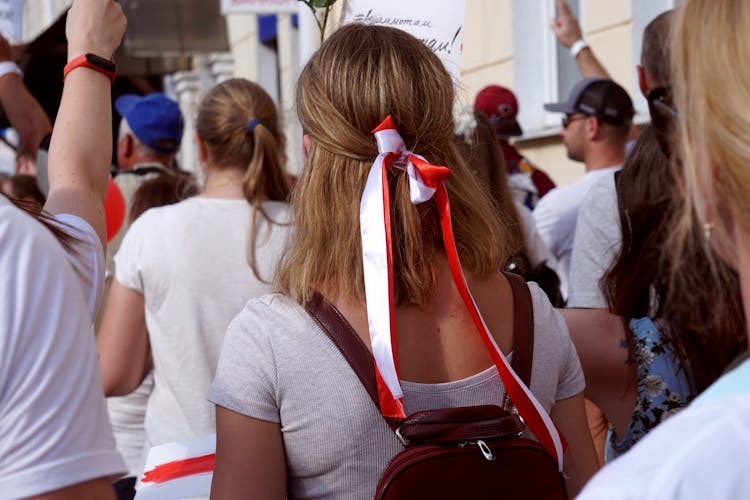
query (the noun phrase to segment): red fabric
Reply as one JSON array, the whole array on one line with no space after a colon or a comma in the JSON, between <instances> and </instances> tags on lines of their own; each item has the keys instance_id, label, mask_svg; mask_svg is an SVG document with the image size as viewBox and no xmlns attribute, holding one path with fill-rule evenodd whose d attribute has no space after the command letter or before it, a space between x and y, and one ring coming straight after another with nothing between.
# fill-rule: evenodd
<instances>
[{"instance_id":1,"label":"red fabric","mask_svg":"<svg viewBox=\"0 0 750 500\"><path fill-rule=\"evenodd\" d=\"M169 462L164 464L158 465L152 470L144 472L142 480L143 483L151 482L159 484L176 479L196 474L213 472L215 461L215 453L207 455Z\"/></svg>"}]
</instances>

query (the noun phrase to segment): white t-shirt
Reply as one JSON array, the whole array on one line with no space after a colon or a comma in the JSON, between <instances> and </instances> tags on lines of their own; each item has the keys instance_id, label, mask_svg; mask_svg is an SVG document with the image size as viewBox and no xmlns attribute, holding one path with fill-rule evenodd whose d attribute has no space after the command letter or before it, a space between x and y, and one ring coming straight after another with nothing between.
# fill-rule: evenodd
<instances>
[{"instance_id":1,"label":"white t-shirt","mask_svg":"<svg viewBox=\"0 0 750 500\"><path fill-rule=\"evenodd\" d=\"M215 432L214 407L205 399L213 379L224 334L231 320L250 298L259 296L271 290L271 285L256 280L247 261L246 251L252 211L246 200L194 197L175 204L151 209L142 214L130 227L115 258L117 282L144 295L146 321L154 367L154 385L145 415L146 451L152 446ZM261 276L270 282L274 277L278 260L286 245L289 225L270 224L260 215L257 220L255 262ZM291 217L288 205L280 202L265 202L264 208L272 220L287 224Z\"/></svg>"},{"instance_id":2,"label":"white t-shirt","mask_svg":"<svg viewBox=\"0 0 750 500\"><path fill-rule=\"evenodd\" d=\"M94 339L91 315L94 306L81 283L97 283L102 276L81 276L70 263L78 258L77 269L103 268L101 245L89 225L75 216L59 217L73 223L86 239L92 238L97 244L91 248L97 255L98 264L85 262L87 254L68 254L49 231L0 196L0 296L0 310L0 497L17 498L37 495L93 479L121 474L126 468L116 450L106 412Z\"/></svg>"},{"instance_id":3,"label":"white t-shirt","mask_svg":"<svg viewBox=\"0 0 750 500\"><path fill-rule=\"evenodd\" d=\"M591 188L583 200L578 214L570 266L568 307L593 308L607 308L607 302L600 287L600 280L611 265L621 245L622 236L618 208L617 195L613 171L605 175L601 176Z\"/></svg>"},{"instance_id":4,"label":"white t-shirt","mask_svg":"<svg viewBox=\"0 0 750 500\"><path fill-rule=\"evenodd\" d=\"M747 468L750 463L750 360L721 378L688 407L653 430L628 452L605 467L589 482L578 498L582 500L606 499L611 500L640 499L667 500L741 499L750 498L750 475Z\"/></svg>"},{"instance_id":5,"label":"white t-shirt","mask_svg":"<svg viewBox=\"0 0 750 500\"><path fill-rule=\"evenodd\" d=\"M559 273L564 294L567 298L571 255L575 234L578 212L582 202L591 187L603 176L607 176L620 169L619 165L611 167L589 171L576 183L569 185L555 188L540 199L533 212L540 236L559 263Z\"/></svg>"},{"instance_id":6,"label":"white t-shirt","mask_svg":"<svg viewBox=\"0 0 750 500\"><path fill-rule=\"evenodd\" d=\"M525 205L517 200L513 200L515 205L523 227L524 241L529 252L530 264L535 267L543 263L551 269L557 272L558 266L557 260L549 250L539 234L533 214Z\"/></svg>"},{"instance_id":7,"label":"white t-shirt","mask_svg":"<svg viewBox=\"0 0 750 500\"><path fill-rule=\"evenodd\" d=\"M403 448L380 414L348 363L332 342L303 308L286 296L274 294L250 301L229 327L209 399L218 405L254 418L281 424L288 471L288 495L295 498L373 498L379 476L391 458ZM562 317L550 304L544 292L534 283L529 283L534 309L534 349L530 388L547 412L559 400L581 393L585 387L578 357ZM496 369L492 367L462 380L438 384L402 383L406 414L425 409L484 404L503 404L504 390Z\"/></svg>"}]
</instances>

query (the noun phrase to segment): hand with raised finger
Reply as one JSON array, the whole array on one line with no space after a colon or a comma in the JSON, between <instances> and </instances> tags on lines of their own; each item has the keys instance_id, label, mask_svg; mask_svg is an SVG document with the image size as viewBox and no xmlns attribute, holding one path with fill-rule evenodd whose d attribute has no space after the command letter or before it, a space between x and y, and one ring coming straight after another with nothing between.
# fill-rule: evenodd
<instances>
[{"instance_id":1,"label":"hand with raised finger","mask_svg":"<svg viewBox=\"0 0 750 500\"><path fill-rule=\"evenodd\" d=\"M120 4L112 0L74 0L73 4L68 12L66 26L66 36L68 40L68 60L87 53L92 53L109 60L119 46L125 31L127 23Z\"/></svg>"},{"instance_id":2,"label":"hand with raised finger","mask_svg":"<svg viewBox=\"0 0 750 500\"><path fill-rule=\"evenodd\" d=\"M581 28L577 18L573 14L569 6L565 0L556 0L558 13L558 17L552 20L551 27L558 40L564 47L569 48L578 40L583 39Z\"/></svg>"}]
</instances>

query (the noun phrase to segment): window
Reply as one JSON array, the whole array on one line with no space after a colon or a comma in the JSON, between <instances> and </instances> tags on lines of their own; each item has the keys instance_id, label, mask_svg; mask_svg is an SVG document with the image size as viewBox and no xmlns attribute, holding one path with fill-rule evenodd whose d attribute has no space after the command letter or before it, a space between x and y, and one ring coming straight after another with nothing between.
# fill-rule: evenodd
<instances>
[{"instance_id":1,"label":"window","mask_svg":"<svg viewBox=\"0 0 750 500\"><path fill-rule=\"evenodd\" d=\"M519 118L525 137L531 137L550 134L550 129L559 129L559 115L544 112L543 104L564 99L581 76L576 64L568 51L558 43L549 23L556 15L555 0L513 0L514 90L519 101ZM580 20L580 0L567 0L572 10Z\"/></svg>"}]
</instances>

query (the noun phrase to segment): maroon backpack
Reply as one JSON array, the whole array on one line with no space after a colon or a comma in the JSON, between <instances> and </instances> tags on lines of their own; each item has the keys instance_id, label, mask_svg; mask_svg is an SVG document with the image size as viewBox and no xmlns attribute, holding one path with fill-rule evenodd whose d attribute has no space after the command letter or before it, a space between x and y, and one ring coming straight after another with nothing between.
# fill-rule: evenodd
<instances>
[{"instance_id":1,"label":"maroon backpack","mask_svg":"<svg viewBox=\"0 0 750 500\"><path fill-rule=\"evenodd\" d=\"M400 421L385 418L405 448L391 460L381 476L375 495L375 499L498 499L567 499L566 487L555 458L536 441L522 436L526 426L519 416L495 405L448 408L417 412ZM339 349L380 411L373 356L340 312L321 295L316 294L306 310ZM505 273L512 286L514 301L514 328L512 368L528 388L530 382L533 352L533 312L530 294L524 281L516 275Z\"/></svg>"}]
</instances>

